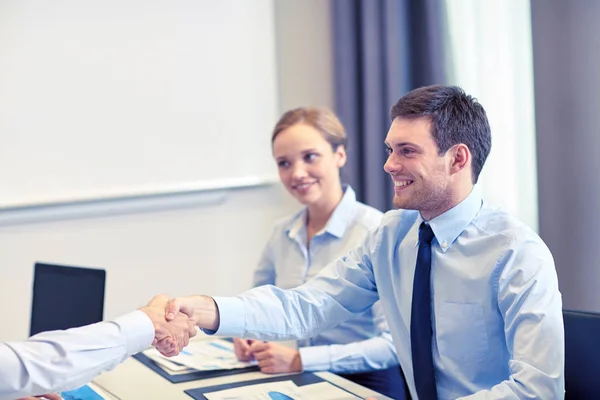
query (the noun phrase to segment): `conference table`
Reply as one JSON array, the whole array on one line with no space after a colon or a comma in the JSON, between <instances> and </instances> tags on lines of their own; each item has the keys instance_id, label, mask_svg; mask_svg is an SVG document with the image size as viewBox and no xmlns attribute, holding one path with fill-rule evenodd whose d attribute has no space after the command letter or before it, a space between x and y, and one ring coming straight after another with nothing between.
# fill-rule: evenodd
<instances>
[{"instance_id":1,"label":"conference table","mask_svg":"<svg viewBox=\"0 0 600 400\"><path fill-rule=\"evenodd\" d=\"M155 372L133 357L131 357L112 371L106 372L95 379L90 385L95 390L103 397L108 400L128 400L151 399L186 400L193 399L183 391L185 390L247 381L250 386L254 381L275 376L255 371L178 383L172 383ZM386 400L390 398L329 372L317 372L313 373L322 379L350 392L361 398L374 397L379 400Z\"/></svg>"}]
</instances>

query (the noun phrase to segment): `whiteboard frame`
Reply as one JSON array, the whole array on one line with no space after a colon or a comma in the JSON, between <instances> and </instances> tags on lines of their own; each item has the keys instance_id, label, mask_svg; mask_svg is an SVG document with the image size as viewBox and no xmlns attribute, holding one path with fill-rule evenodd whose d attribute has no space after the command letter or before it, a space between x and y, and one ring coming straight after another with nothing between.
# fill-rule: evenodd
<instances>
[{"instance_id":1,"label":"whiteboard frame","mask_svg":"<svg viewBox=\"0 0 600 400\"><path fill-rule=\"evenodd\" d=\"M0 202L0 212L15 211L20 211L28 209L61 206L75 205L96 202L132 200L161 196L179 195L256 187L271 185L279 182L279 178L275 176L258 176L256 177L247 177L218 180L210 180L173 184L140 186L132 188L118 188L109 191L95 192L90 191L82 193L45 199L35 199L16 202Z\"/></svg>"}]
</instances>

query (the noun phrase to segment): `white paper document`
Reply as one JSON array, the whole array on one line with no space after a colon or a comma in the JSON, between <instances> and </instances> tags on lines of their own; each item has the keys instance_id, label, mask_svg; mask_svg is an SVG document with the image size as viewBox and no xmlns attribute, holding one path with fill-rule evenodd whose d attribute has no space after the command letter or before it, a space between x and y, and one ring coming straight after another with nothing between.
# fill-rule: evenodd
<instances>
[{"instance_id":1,"label":"white paper document","mask_svg":"<svg viewBox=\"0 0 600 400\"><path fill-rule=\"evenodd\" d=\"M178 375L190 373L196 371L196 370L188 367L184 365L178 364L171 361L167 358L163 356L153 347L146 350L142 353L151 359L164 371L170 375Z\"/></svg>"},{"instance_id":2,"label":"white paper document","mask_svg":"<svg viewBox=\"0 0 600 400\"><path fill-rule=\"evenodd\" d=\"M245 368L256 364L256 362L240 362L235 355L234 350L233 343L220 339L215 339L190 342L188 346L183 349L179 355L167 358L161 355L156 349L152 348L146 350L142 353L163 366L165 360L171 364L175 363L185 367L201 371L232 369L241 368ZM167 369L170 366L166 365Z\"/></svg>"},{"instance_id":3,"label":"white paper document","mask_svg":"<svg viewBox=\"0 0 600 400\"><path fill-rule=\"evenodd\" d=\"M245 386L208 393L204 393L205 397L210 400L313 400L317 399L322 400L355 400L360 398L328 382L322 382L310 385L298 386L293 381L282 381Z\"/></svg>"}]
</instances>

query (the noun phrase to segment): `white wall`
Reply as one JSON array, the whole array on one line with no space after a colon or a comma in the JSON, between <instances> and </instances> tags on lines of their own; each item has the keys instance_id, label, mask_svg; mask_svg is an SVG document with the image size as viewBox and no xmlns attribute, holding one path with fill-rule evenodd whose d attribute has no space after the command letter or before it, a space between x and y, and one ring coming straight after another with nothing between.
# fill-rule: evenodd
<instances>
[{"instance_id":1,"label":"white wall","mask_svg":"<svg viewBox=\"0 0 600 400\"><path fill-rule=\"evenodd\" d=\"M333 55L330 19L330 0L275 0L275 12L277 24L276 38L278 55L277 60L279 67L279 96L283 110L309 105L329 107L333 110L334 104L333 79Z\"/></svg>"},{"instance_id":2,"label":"white wall","mask_svg":"<svg viewBox=\"0 0 600 400\"><path fill-rule=\"evenodd\" d=\"M252 272L274 221L296 209L297 205L279 185L253 189L235 190L225 194L192 195L112 203L105 203L49 209L34 209L0 216L0 290L3 300L0 304L0 312L3 317L0 340L23 339L28 335L33 265L35 261L42 261L103 268L107 270L105 317L109 319L140 306L156 293L165 292L172 295L202 293L227 295L237 293L249 286ZM306 104L333 106L329 20L329 2L317 0L276 1L276 26L280 111Z\"/></svg>"},{"instance_id":3,"label":"white wall","mask_svg":"<svg viewBox=\"0 0 600 400\"><path fill-rule=\"evenodd\" d=\"M92 0L83 2L76 0L24 0L0 2L0 133L0 208L21 205L104 197L195 187L225 180L249 178L272 178L277 172L270 159L269 132L278 115L274 4L273 0L237 1Z\"/></svg>"}]
</instances>

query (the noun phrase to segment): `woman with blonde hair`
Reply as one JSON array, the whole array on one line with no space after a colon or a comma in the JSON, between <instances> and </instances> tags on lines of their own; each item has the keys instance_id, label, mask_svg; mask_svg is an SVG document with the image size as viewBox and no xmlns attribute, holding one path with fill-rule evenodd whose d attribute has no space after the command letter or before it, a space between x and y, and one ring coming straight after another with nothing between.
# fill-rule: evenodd
<instances>
[{"instance_id":1,"label":"woman with blonde hair","mask_svg":"<svg viewBox=\"0 0 600 400\"><path fill-rule=\"evenodd\" d=\"M331 261L359 245L369 230L378 226L382 216L381 212L358 201L352 188L341 183L340 170L345 164L347 139L343 126L330 110L319 108L298 108L285 113L277 123L272 135L272 149L282 183L292 196L304 206L301 211L276 225L254 275L254 286L271 284L285 289L299 286L314 276ZM277 343L234 339L236 354L240 360L256 359L263 373L275 373L328 370L395 399L405 399L405 384L385 318L378 301L370 310L344 323L298 343L298 351Z\"/></svg>"}]
</instances>

